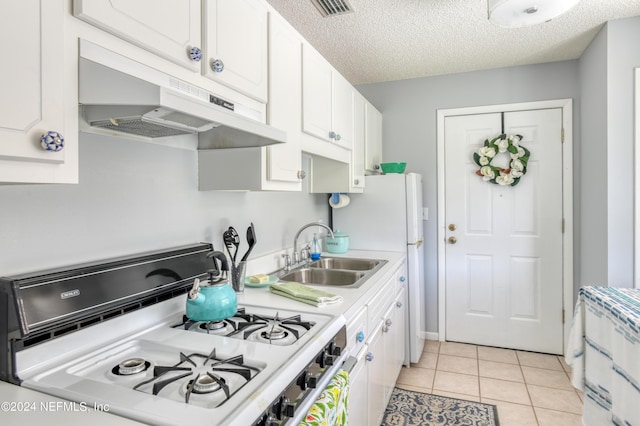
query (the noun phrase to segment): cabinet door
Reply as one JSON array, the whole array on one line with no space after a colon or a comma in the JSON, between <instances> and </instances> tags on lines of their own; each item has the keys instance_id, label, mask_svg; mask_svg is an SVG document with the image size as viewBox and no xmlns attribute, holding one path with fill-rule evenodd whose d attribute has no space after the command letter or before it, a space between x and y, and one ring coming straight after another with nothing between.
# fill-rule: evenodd
<instances>
[{"instance_id":1,"label":"cabinet door","mask_svg":"<svg viewBox=\"0 0 640 426\"><path fill-rule=\"evenodd\" d=\"M380 425L386 407L385 398L385 356L384 341L382 333L383 322L378 322L374 328L368 344L367 361L369 387L368 392L369 424L374 425Z\"/></svg>"},{"instance_id":2,"label":"cabinet door","mask_svg":"<svg viewBox=\"0 0 640 426\"><path fill-rule=\"evenodd\" d=\"M303 126L303 131L311 135L326 141L331 141L330 134L332 130L332 69L329 63L311 47L304 43L303 50L303 59L302 63L303 79L302 84L303 98L302 102Z\"/></svg>"},{"instance_id":3,"label":"cabinet door","mask_svg":"<svg viewBox=\"0 0 640 426\"><path fill-rule=\"evenodd\" d=\"M405 346L406 324L405 319L406 315L405 296L405 291L402 289L395 300L392 310L391 319L392 317L392 325L390 330L391 340L391 345L394 349L389 362L391 369L390 386L387 397L389 398L404 362L405 352Z\"/></svg>"},{"instance_id":4,"label":"cabinet door","mask_svg":"<svg viewBox=\"0 0 640 426\"><path fill-rule=\"evenodd\" d=\"M201 48L201 15L200 0L74 0L74 15L87 22L156 54L195 71L199 70L199 59L193 60L189 53L191 48Z\"/></svg>"},{"instance_id":5,"label":"cabinet door","mask_svg":"<svg viewBox=\"0 0 640 426\"><path fill-rule=\"evenodd\" d=\"M353 96L353 140L351 158L351 173L350 192L362 192L365 182L364 176L365 172L365 100L360 94L354 91Z\"/></svg>"},{"instance_id":6,"label":"cabinet door","mask_svg":"<svg viewBox=\"0 0 640 426\"><path fill-rule=\"evenodd\" d=\"M349 383L350 387L348 403L348 418L349 424L356 425L365 425L369 424L367 419L368 415L368 380L366 354L368 349L365 345L357 357L357 363L349 375Z\"/></svg>"},{"instance_id":7,"label":"cabinet door","mask_svg":"<svg viewBox=\"0 0 640 426\"><path fill-rule=\"evenodd\" d=\"M203 74L210 78L262 102L267 102L267 22L268 10L260 0L204 0L204 18L203 22L206 41L204 51L206 60L203 66Z\"/></svg>"},{"instance_id":8,"label":"cabinet door","mask_svg":"<svg viewBox=\"0 0 640 426\"><path fill-rule=\"evenodd\" d=\"M25 1L7 2L2 6L3 22L0 28L0 49L5 59L2 65L0 84L0 173L0 182L11 182L18 183L37 182L48 183L77 181L77 129L65 128L65 114L76 114L73 102L65 102L65 96L72 96L65 93L65 78L73 78L73 69L65 62L64 37L65 2L29 0ZM65 140L65 147L58 152L44 150L40 143L40 137L50 131L58 132Z\"/></svg>"},{"instance_id":9,"label":"cabinet door","mask_svg":"<svg viewBox=\"0 0 640 426\"><path fill-rule=\"evenodd\" d=\"M295 183L295 189L300 190L301 152L300 148L301 130L301 67L302 43L295 31L279 17L275 15L270 15L269 28L269 51L270 55L269 70L269 84L268 121L270 125L283 130L288 134L286 143L269 146L264 148L267 154L267 180L271 181Z\"/></svg>"},{"instance_id":10,"label":"cabinet door","mask_svg":"<svg viewBox=\"0 0 640 426\"><path fill-rule=\"evenodd\" d=\"M371 104L367 103L365 106L366 115L365 116L366 123L365 140L365 168L369 171L380 171L380 167L379 165L382 161L382 114L374 108Z\"/></svg>"},{"instance_id":11,"label":"cabinet door","mask_svg":"<svg viewBox=\"0 0 640 426\"><path fill-rule=\"evenodd\" d=\"M332 89L333 114L332 117L332 130L335 134L333 142L338 145L348 149L352 149L353 133L353 89L349 82L337 72L333 72Z\"/></svg>"},{"instance_id":12,"label":"cabinet door","mask_svg":"<svg viewBox=\"0 0 640 426\"><path fill-rule=\"evenodd\" d=\"M382 330L384 342L384 384L383 388L384 400L384 406L387 404L396 381L397 377L395 366L395 362L396 354L398 350L395 346L396 342L395 331L397 327L395 315L395 303L393 303L385 313Z\"/></svg>"}]
</instances>

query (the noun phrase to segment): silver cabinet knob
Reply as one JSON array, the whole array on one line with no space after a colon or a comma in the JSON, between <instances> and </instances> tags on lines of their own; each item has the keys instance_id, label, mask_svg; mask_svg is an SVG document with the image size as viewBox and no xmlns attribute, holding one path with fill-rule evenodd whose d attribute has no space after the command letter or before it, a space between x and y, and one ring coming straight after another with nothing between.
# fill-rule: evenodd
<instances>
[{"instance_id":1,"label":"silver cabinet knob","mask_svg":"<svg viewBox=\"0 0 640 426\"><path fill-rule=\"evenodd\" d=\"M379 164L375 164L374 167L375 170L379 170L380 169L380 165Z\"/></svg>"},{"instance_id":2,"label":"silver cabinet knob","mask_svg":"<svg viewBox=\"0 0 640 426\"><path fill-rule=\"evenodd\" d=\"M335 139L337 141L341 140L341 136L340 134L336 134Z\"/></svg>"},{"instance_id":3,"label":"silver cabinet knob","mask_svg":"<svg viewBox=\"0 0 640 426\"><path fill-rule=\"evenodd\" d=\"M405 276L401 276L399 279L400 282L405 282L406 280Z\"/></svg>"},{"instance_id":4,"label":"silver cabinet knob","mask_svg":"<svg viewBox=\"0 0 640 426\"><path fill-rule=\"evenodd\" d=\"M297 173L298 180L299 179L305 179L306 175L306 172L302 170L299 170Z\"/></svg>"},{"instance_id":5,"label":"silver cabinet knob","mask_svg":"<svg viewBox=\"0 0 640 426\"><path fill-rule=\"evenodd\" d=\"M63 136L59 133L54 131L50 131L41 136L40 140L41 146L44 150L56 152L62 150L64 147L64 140Z\"/></svg>"},{"instance_id":6,"label":"silver cabinet knob","mask_svg":"<svg viewBox=\"0 0 640 426\"><path fill-rule=\"evenodd\" d=\"M223 71L224 69L224 62L220 59L213 59L211 62L211 68L214 72L219 73Z\"/></svg>"},{"instance_id":7,"label":"silver cabinet knob","mask_svg":"<svg viewBox=\"0 0 640 426\"><path fill-rule=\"evenodd\" d=\"M357 185L361 182L360 181L359 179L355 179L354 182L355 185Z\"/></svg>"},{"instance_id":8,"label":"silver cabinet knob","mask_svg":"<svg viewBox=\"0 0 640 426\"><path fill-rule=\"evenodd\" d=\"M329 134L329 138L331 139L335 139L337 135L336 134L334 131L330 131Z\"/></svg>"},{"instance_id":9,"label":"silver cabinet knob","mask_svg":"<svg viewBox=\"0 0 640 426\"><path fill-rule=\"evenodd\" d=\"M366 360L369 361L373 361L374 357L374 355L370 352L368 352L366 356Z\"/></svg>"},{"instance_id":10,"label":"silver cabinet knob","mask_svg":"<svg viewBox=\"0 0 640 426\"><path fill-rule=\"evenodd\" d=\"M396 301L396 306L397 308L401 308L403 306L402 302L398 301L397 303Z\"/></svg>"},{"instance_id":11,"label":"silver cabinet knob","mask_svg":"<svg viewBox=\"0 0 640 426\"><path fill-rule=\"evenodd\" d=\"M195 47L191 47L188 51L188 54L191 60L195 62L200 62L202 58L202 50L198 47L193 46Z\"/></svg>"},{"instance_id":12,"label":"silver cabinet knob","mask_svg":"<svg viewBox=\"0 0 640 426\"><path fill-rule=\"evenodd\" d=\"M391 319L387 319L385 322L386 326L389 327L392 325L392 321Z\"/></svg>"}]
</instances>

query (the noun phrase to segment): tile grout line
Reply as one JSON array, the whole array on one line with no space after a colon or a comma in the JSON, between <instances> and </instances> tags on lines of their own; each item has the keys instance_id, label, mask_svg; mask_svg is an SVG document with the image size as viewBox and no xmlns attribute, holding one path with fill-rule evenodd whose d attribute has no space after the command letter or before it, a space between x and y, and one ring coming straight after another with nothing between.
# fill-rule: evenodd
<instances>
[{"instance_id":1,"label":"tile grout line","mask_svg":"<svg viewBox=\"0 0 640 426\"><path fill-rule=\"evenodd\" d=\"M521 363L520 356L519 357L517 350L516 352L516 357L518 361L519 366L524 382L525 389L529 398L531 408L537 425L541 425L540 424L535 407L533 404L526 377L522 368L523 367Z\"/></svg>"}]
</instances>

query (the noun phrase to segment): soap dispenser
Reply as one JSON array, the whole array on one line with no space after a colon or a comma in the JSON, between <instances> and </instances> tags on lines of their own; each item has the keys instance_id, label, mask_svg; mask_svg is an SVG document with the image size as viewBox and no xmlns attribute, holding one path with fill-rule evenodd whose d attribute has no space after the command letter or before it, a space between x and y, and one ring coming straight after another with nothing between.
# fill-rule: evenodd
<instances>
[{"instance_id":1,"label":"soap dispenser","mask_svg":"<svg viewBox=\"0 0 640 426\"><path fill-rule=\"evenodd\" d=\"M317 237L317 233L314 233L313 239L310 256L311 256L311 260L316 261L320 258L321 254L320 253L319 243Z\"/></svg>"}]
</instances>

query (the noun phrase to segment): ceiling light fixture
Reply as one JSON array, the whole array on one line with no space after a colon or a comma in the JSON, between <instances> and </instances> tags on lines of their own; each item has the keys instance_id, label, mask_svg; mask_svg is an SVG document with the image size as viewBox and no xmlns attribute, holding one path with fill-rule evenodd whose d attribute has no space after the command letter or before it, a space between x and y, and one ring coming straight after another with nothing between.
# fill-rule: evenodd
<instances>
[{"instance_id":1,"label":"ceiling light fixture","mask_svg":"<svg viewBox=\"0 0 640 426\"><path fill-rule=\"evenodd\" d=\"M581 0L487 0L488 6L488 17L491 22L499 26L509 28L516 28L534 25L549 21L557 17L566 12L576 5Z\"/></svg>"}]
</instances>

